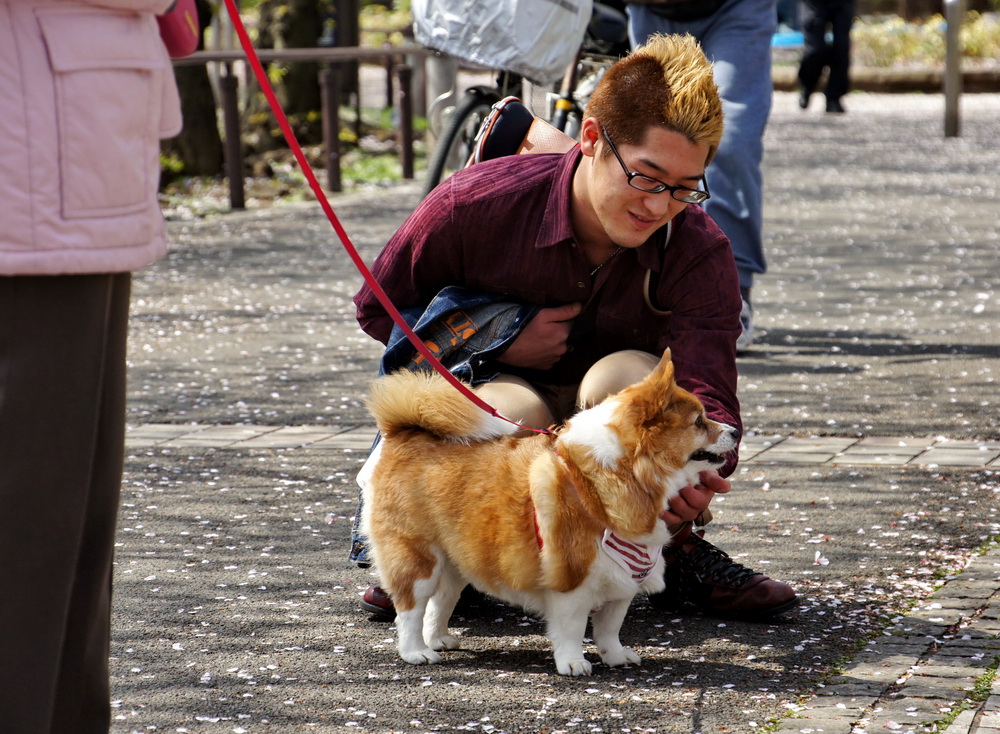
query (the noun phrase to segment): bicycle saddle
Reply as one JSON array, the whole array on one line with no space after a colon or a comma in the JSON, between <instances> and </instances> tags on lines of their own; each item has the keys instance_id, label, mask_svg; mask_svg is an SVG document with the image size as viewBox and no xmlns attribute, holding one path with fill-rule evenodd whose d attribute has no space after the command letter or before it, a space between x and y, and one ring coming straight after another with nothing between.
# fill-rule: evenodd
<instances>
[{"instance_id":1,"label":"bicycle saddle","mask_svg":"<svg viewBox=\"0 0 1000 734\"><path fill-rule=\"evenodd\" d=\"M542 119L537 117L516 97L510 96L496 103L485 120L477 136L475 148L468 165L503 156L525 153L564 153L576 144L574 140Z\"/></svg>"}]
</instances>

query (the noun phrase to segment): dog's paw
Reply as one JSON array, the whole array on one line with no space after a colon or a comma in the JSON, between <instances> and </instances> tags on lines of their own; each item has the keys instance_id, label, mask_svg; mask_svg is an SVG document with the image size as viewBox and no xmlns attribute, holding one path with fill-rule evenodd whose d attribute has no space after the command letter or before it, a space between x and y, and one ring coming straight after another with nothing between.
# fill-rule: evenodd
<instances>
[{"instance_id":1,"label":"dog's paw","mask_svg":"<svg viewBox=\"0 0 1000 734\"><path fill-rule=\"evenodd\" d=\"M616 667L626 665L639 665L641 662L641 658L636 652L629 648L619 646L617 650L599 651L603 662L610 667Z\"/></svg>"},{"instance_id":2,"label":"dog's paw","mask_svg":"<svg viewBox=\"0 0 1000 734\"><path fill-rule=\"evenodd\" d=\"M401 657L407 662L414 665L433 664L441 662L442 656L437 652L429 648L406 652L400 651Z\"/></svg>"},{"instance_id":3,"label":"dog's paw","mask_svg":"<svg viewBox=\"0 0 1000 734\"><path fill-rule=\"evenodd\" d=\"M557 671L560 675L579 676L590 675L592 672L592 664L582 657L573 659L560 661L556 661L557 667Z\"/></svg>"},{"instance_id":4,"label":"dog's paw","mask_svg":"<svg viewBox=\"0 0 1000 734\"><path fill-rule=\"evenodd\" d=\"M429 647L435 650L455 650L460 648L460 640L455 636L448 634L435 638L429 639Z\"/></svg>"}]
</instances>

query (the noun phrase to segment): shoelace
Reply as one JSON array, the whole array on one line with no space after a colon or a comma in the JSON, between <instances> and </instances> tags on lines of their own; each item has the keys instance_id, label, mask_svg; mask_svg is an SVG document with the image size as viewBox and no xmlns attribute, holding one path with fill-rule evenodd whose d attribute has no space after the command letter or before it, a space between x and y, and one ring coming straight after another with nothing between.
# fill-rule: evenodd
<instances>
[{"instance_id":1,"label":"shoelace","mask_svg":"<svg viewBox=\"0 0 1000 734\"><path fill-rule=\"evenodd\" d=\"M679 551L677 556L685 568L694 574L703 582L709 582L738 588L758 573L732 560L728 554L693 533L684 545L694 545L695 549L690 552Z\"/></svg>"}]
</instances>

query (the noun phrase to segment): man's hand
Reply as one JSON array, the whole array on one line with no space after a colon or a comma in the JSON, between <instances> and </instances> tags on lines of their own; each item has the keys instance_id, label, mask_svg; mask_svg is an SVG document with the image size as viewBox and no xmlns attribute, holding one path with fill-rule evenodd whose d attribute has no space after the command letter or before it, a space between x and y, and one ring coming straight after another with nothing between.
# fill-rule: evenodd
<instances>
[{"instance_id":1,"label":"man's hand","mask_svg":"<svg viewBox=\"0 0 1000 734\"><path fill-rule=\"evenodd\" d=\"M517 367L545 370L550 369L567 352L567 342L572 326L572 320L580 313L582 306L578 302L557 307L543 308L531 319L511 345L496 361Z\"/></svg>"},{"instance_id":2,"label":"man's hand","mask_svg":"<svg viewBox=\"0 0 1000 734\"><path fill-rule=\"evenodd\" d=\"M668 509L663 512L660 516L672 530L678 526L694 520L707 509L712 499L718 493L725 493L730 490L731 484L714 470L706 470L699 474L700 484L682 488L677 496L670 500Z\"/></svg>"}]
</instances>

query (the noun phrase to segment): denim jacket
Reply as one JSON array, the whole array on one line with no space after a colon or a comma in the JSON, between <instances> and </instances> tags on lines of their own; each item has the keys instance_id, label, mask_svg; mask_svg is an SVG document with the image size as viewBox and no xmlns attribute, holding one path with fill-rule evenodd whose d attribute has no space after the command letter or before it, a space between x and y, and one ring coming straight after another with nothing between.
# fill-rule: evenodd
<instances>
[{"instance_id":1,"label":"denim jacket","mask_svg":"<svg viewBox=\"0 0 1000 734\"><path fill-rule=\"evenodd\" d=\"M474 386L495 379L500 372L490 366L491 360L503 353L540 308L536 305L511 303L508 296L474 291L463 287L450 286L441 290L429 304L402 310L401 314L413 330L450 372ZM394 327L381 361L379 375L389 374L400 369L432 369L426 358L413 347L398 325Z\"/></svg>"}]
</instances>

